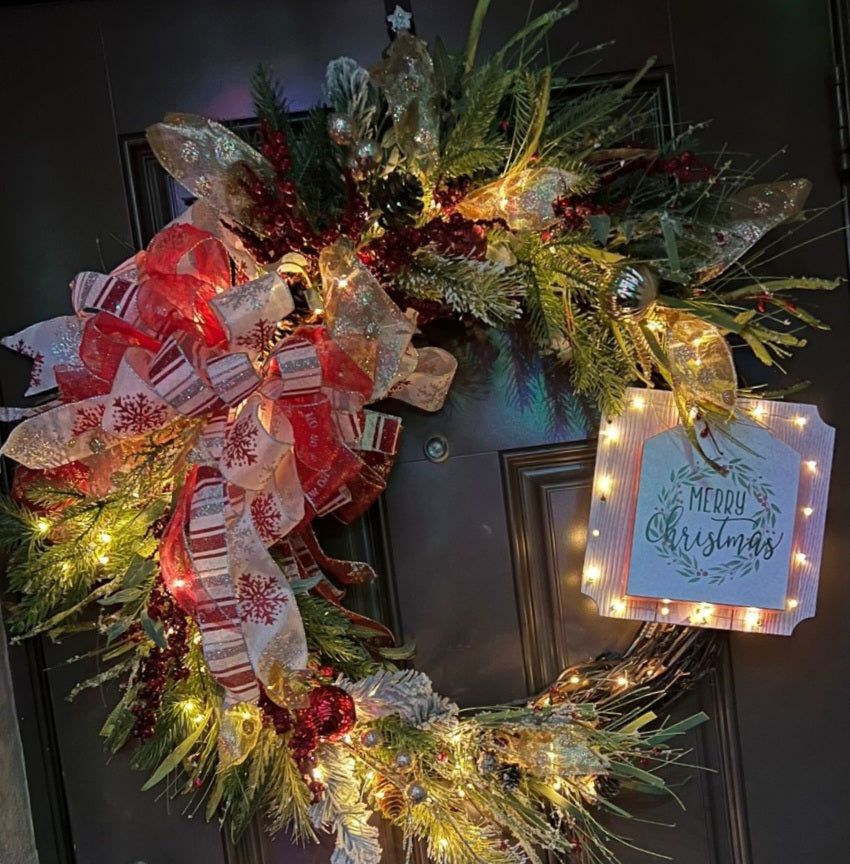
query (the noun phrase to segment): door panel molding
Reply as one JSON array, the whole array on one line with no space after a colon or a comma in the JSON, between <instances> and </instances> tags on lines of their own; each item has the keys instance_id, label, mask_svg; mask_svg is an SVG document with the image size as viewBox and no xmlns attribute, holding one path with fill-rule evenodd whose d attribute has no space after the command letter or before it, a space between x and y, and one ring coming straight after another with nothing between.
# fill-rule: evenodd
<instances>
[{"instance_id":1,"label":"door panel molding","mask_svg":"<svg viewBox=\"0 0 850 864\"><path fill-rule=\"evenodd\" d=\"M595 632L581 631L590 640L584 657L569 656L572 639L567 631L567 619L577 620L575 605L589 598L577 598L583 549L581 538L585 536L596 449L595 440L502 452L501 456L506 512L514 562L518 616L521 630L523 657L529 695L541 691L568 664L599 654L599 648L591 644L608 630L615 641L622 635L624 622L607 618L613 625ZM738 735L732 663L726 633L716 635L723 643L715 673L696 689L698 709L706 711L712 721L698 732L694 745L699 760L717 773L699 772L694 781L702 785L711 864L752 864L749 836L743 770ZM567 562L559 559L557 533L568 528L555 523L557 496L573 499L575 513L581 512L585 524L568 526L578 560ZM631 634L637 629L637 622L629 622Z\"/></svg>"}]
</instances>

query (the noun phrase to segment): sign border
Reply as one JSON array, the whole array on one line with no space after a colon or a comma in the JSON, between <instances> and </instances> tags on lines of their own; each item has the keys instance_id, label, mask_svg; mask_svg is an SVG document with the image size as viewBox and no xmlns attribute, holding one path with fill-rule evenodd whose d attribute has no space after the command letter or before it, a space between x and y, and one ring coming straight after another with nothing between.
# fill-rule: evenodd
<instances>
[{"instance_id":1,"label":"sign border","mask_svg":"<svg viewBox=\"0 0 850 864\"><path fill-rule=\"evenodd\" d=\"M627 387L625 412L618 419L605 422L600 430L581 591L594 600L601 616L783 635L791 634L799 622L815 616L835 430L823 421L814 405L755 399L738 399L738 415L770 430L773 435L800 454L801 463L786 607L780 610L631 596L626 594L643 441L680 423L671 392Z\"/></svg>"}]
</instances>

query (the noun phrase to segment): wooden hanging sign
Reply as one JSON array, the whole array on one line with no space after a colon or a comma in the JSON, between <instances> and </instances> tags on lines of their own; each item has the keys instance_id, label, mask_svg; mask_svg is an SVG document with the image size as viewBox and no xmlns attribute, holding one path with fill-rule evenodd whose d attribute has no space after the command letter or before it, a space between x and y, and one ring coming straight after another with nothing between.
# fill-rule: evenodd
<instances>
[{"instance_id":1,"label":"wooden hanging sign","mask_svg":"<svg viewBox=\"0 0 850 864\"><path fill-rule=\"evenodd\" d=\"M665 391L629 389L625 414L602 428L599 440L582 588L597 604L600 615L778 634L790 634L798 622L815 614L834 434L811 405L755 400L739 400L740 419L700 439L705 451L726 470L718 472L693 448L680 425L671 393Z\"/></svg>"}]
</instances>

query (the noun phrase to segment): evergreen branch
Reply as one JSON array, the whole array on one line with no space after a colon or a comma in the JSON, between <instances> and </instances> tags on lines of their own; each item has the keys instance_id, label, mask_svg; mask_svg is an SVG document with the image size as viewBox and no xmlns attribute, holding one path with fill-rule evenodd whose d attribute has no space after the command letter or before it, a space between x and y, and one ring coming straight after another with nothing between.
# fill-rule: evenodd
<instances>
[{"instance_id":1,"label":"evergreen branch","mask_svg":"<svg viewBox=\"0 0 850 864\"><path fill-rule=\"evenodd\" d=\"M514 74L506 69L498 59L494 58L471 74L465 83L462 96L453 108L453 121L445 138L440 164L440 171L450 178L464 172L459 171L461 157L472 150L493 155L498 151L500 140L497 135L497 124L501 102L510 88Z\"/></svg>"},{"instance_id":2,"label":"evergreen branch","mask_svg":"<svg viewBox=\"0 0 850 864\"><path fill-rule=\"evenodd\" d=\"M374 672L380 665L372 656L370 652L356 636L354 626L349 618L338 607L321 597L304 591L295 595L303 621L308 644L308 649L324 663L332 665L345 675L354 678L359 678Z\"/></svg>"},{"instance_id":3,"label":"evergreen branch","mask_svg":"<svg viewBox=\"0 0 850 864\"><path fill-rule=\"evenodd\" d=\"M423 248L415 253L410 264L398 272L395 283L398 290L412 297L442 301L458 314L469 314L491 326L502 326L520 315L519 299L523 289L520 274L513 268L508 268L494 262L455 256L443 256Z\"/></svg>"},{"instance_id":4,"label":"evergreen branch","mask_svg":"<svg viewBox=\"0 0 850 864\"><path fill-rule=\"evenodd\" d=\"M537 76L536 87L532 90L534 97L533 103L535 107L534 113L523 132L522 139L516 159L505 172L520 170L525 167L538 150L541 138L546 121L550 98L552 74L551 69L546 68Z\"/></svg>"},{"instance_id":5,"label":"evergreen branch","mask_svg":"<svg viewBox=\"0 0 850 864\"><path fill-rule=\"evenodd\" d=\"M289 111L282 88L274 78L270 68L262 64L258 64L251 77L251 93L254 110L256 115L261 121L265 121L273 130L289 134L291 129L288 115Z\"/></svg>"}]
</instances>

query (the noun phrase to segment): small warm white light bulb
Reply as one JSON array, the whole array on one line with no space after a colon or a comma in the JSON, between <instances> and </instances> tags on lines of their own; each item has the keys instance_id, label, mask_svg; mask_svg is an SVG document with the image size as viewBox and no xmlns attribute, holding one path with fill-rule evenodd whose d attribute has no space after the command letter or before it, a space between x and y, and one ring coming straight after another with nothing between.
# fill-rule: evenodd
<instances>
[{"instance_id":1,"label":"small warm white light bulb","mask_svg":"<svg viewBox=\"0 0 850 864\"><path fill-rule=\"evenodd\" d=\"M814 460L809 460L805 462L806 467L808 468L810 472L815 472L817 467L817 462Z\"/></svg>"},{"instance_id":2,"label":"small warm white light bulb","mask_svg":"<svg viewBox=\"0 0 850 864\"><path fill-rule=\"evenodd\" d=\"M807 418L803 416L799 415L794 418L794 422L799 428L803 428L807 422Z\"/></svg>"},{"instance_id":3,"label":"small warm white light bulb","mask_svg":"<svg viewBox=\"0 0 850 864\"><path fill-rule=\"evenodd\" d=\"M761 611L757 608L752 607L748 608L744 616L744 625L746 629L751 630L755 629L761 625Z\"/></svg>"},{"instance_id":4,"label":"small warm white light bulb","mask_svg":"<svg viewBox=\"0 0 850 864\"><path fill-rule=\"evenodd\" d=\"M751 413L754 418L759 419L765 416L767 412L767 410L765 406L761 404L757 404L752 408Z\"/></svg>"},{"instance_id":5,"label":"small warm white light bulb","mask_svg":"<svg viewBox=\"0 0 850 864\"><path fill-rule=\"evenodd\" d=\"M324 775L321 766L317 766L313 768L311 773L314 780L319 781L323 779Z\"/></svg>"},{"instance_id":6,"label":"small warm white light bulb","mask_svg":"<svg viewBox=\"0 0 850 864\"><path fill-rule=\"evenodd\" d=\"M580 676L576 675L572 675L569 680L569 683L574 686L579 684L581 680Z\"/></svg>"},{"instance_id":7,"label":"small warm white light bulb","mask_svg":"<svg viewBox=\"0 0 850 864\"><path fill-rule=\"evenodd\" d=\"M713 608L710 604L704 603L700 603L695 608L690 619L694 624L707 624L713 613Z\"/></svg>"},{"instance_id":8,"label":"small warm white light bulb","mask_svg":"<svg viewBox=\"0 0 850 864\"><path fill-rule=\"evenodd\" d=\"M637 410L643 410L646 406L646 399L642 396L637 396L633 398L631 403L632 407Z\"/></svg>"},{"instance_id":9,"label":"small warm white light bulb","mask_svg":"<svg viewBox=\"0 0 850 864\"><path fill-rule=\"evenodd\" d=\"M106 532L102 532L99 536L100 541L105 544L110 543L112 539L110 534Z\"/></svg>"},{"instance_id":10,"label":"small warm white light bulb","mask_svg":"<svg viewBox=\"0 0 850 864\"><path fill-rule=\"evenodd\" d=\"M807 563L808 559L806 553L802 552L803 551L798 551L795 555L795 560L797 564L803 565Z\"/></svg>"},{"instance_id":11,"label":"small warm white light bulb","mask_svg":"<svg viewBox=\"0 0 850 864\"><path fill-rule=\"evenodd\" d=\"M620 687L626 687L629 683L629 679L624 675L620 675L616 680L617 685Z\"/></svg>"},{"instance_id":12,"label":"small warm white light bulb","mask_svg":"<svg viewBox=\"0 0 850 864\"><path fill-rule=\"evenodd\" d=\"M607 442L612 443L616 442L619 437L619 431L617 427L612 425L608 425L601 433Z\"/></svg>"},{"instance_id":13,"label":"small warm white light bulb","mask_svg":"<svg viewBox=\"0 0 850 864\"><path fill-rule=\"evenodd\" d=\"M613 485L613 479L608 475L604 475L599 478L597 486L599 492L603 497L607 497L610 493Z\"/></svg>"},{"instance_id":14,"label":"small warm white light bulb","mask_svg":"<svg viewBox=\"0 0 850 864\"><path fill-rule=\"evenodd\" d=\"M592 583L597 582L601 575L601 569L597 566L593 565L588 567L585 571L585 579L588 583Z\"/></svg>"},{"instance_id":15,"label":"small warm white light bulb","mask_svg":"<svg viewBox=\"0 0 850 864\"><path fill-rule=\"evenodd\" d=\"M814 511L812 507L810 506L806 506L802 508L802 512L804 516L808 518L812 515Z\"/></svg>"},{"instance_id":16,"label":"small warm white light bulb","mask_svg":"<svg viewBox=\"0 0 850 864\"><path fill-rule=\"evenodd\" d=\"M670 613L670 607L667 605L662 605L660 609L660 614L663 616L668 616Z\"/></svg>"},{"instance_id":17,"label":"small warm white light bulb","mask_svg":"<svg viewBox=\"0 0 850 864\"><path fill-rule=\"evenodd\" d=\"M108 556L104 554L103 554L98 557L98 560L101 565L105 565L109 563L109 559L110 560Z\"/></svg>"},{"instance_id":18,"label":"small warm white light bulb","mask_svg":"<svg viewBox=\"0 0 850 864\"><path fill-rule=\"evenodd\" d=\"M799 604L798 600L795 598L788 598L786 604L788 610L793 610L797 608Z\"/></svg>"},{"instance_id":19,"label":"small warm white light bulb","mask_svg":"<svg viewBox=\"0 0 850 864\"><path fill-rule=\"evenodd\" d=\"M626 610L626 606L627 606L625 598L620 598L612 602L611 607L612 611L618 614L623 614Z\"/></svg>"},{"instance_id":20,"label":"small warm white light bulb","mask_svg":"<svg viewBox=\"0 0 850 864\"><path fill-rule=\"evenodd\" d=\"M43 519L39 519L35 524L36 531L40 534L46 534L50 529L50 524L47 520Z\"/></svg>"},{"instance_id":21,"label":"small warm white light bulb","mask_svg":"<svg viewBox=\"0 0 850 864\"><path fill-rule=\"evenodd\" d=\"M595 538L599 537L600 533L599 529L593 529L591 532L591 536Z\"/></svg>"}]
</instances>

